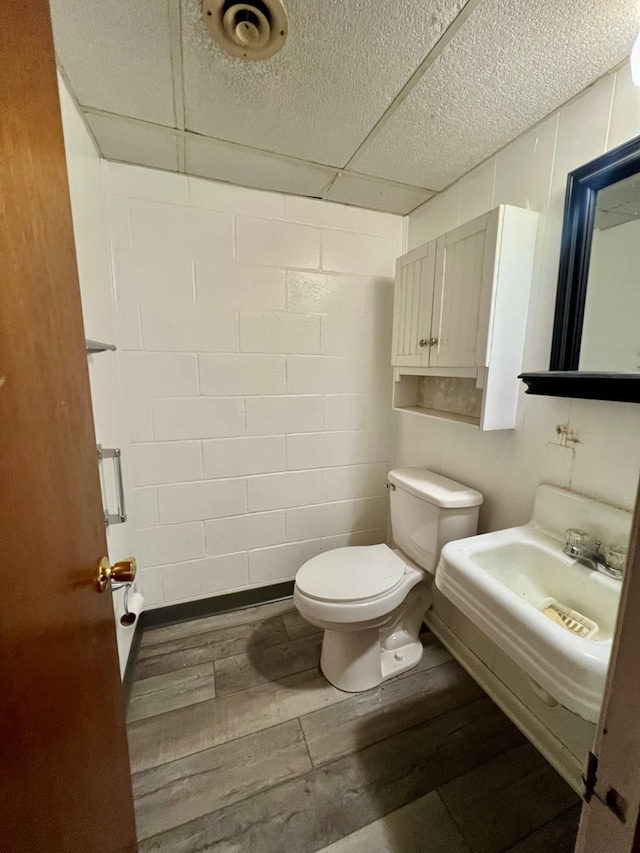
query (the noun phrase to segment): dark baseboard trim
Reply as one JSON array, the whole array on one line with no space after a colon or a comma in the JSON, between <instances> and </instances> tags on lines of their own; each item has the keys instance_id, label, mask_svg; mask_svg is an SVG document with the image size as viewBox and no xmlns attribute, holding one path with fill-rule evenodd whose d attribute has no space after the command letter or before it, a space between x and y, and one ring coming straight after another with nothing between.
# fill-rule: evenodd
<instances>
[{"instance_id":1,"label":"dark baseboard trim","mask_svg":"<svg viewBox=\"0 0 640 853\"><path fill-rule=\"evenodd\" d=\"M288 581L264 587L248 589L213 597L166 606L142 612L138 625L142 625L142 630L177 623L266 603L273 602L293 596L294 581Z\"/></svg>"},{"instance_id":2,"label":"dark baseboard trim","mask_svg":"<svg viewBox=\"0 0 640 853\"><path fill-rule=\"evenodd\" d=\"M122 680L125 696L125 707L128 708L130 696L133 684L135 667L137 660L144 628L142 624L141 616L139 617L136 624L127 662Z\"/></svg>"}]
</instances>

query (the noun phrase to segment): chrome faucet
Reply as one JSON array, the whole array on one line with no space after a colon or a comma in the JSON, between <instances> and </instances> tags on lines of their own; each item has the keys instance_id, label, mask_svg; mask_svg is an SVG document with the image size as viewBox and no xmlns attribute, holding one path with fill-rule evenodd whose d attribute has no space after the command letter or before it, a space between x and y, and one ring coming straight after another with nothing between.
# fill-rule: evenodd
<instances>
[{"instance_id":1,"label":"chrome faucet","mask_svg":"<svg viewBox=\"0 0 640 853\"><path fill-rule=\"evenodd\" d=\"M572 528L566 530L565 535L566 539L563 551L567 555L592 569L620 581L623 577L626 558L626 553L623 549L612 546L605 546L605 553L600 550L601 542L597 540L592 540L586 531Z\"/></svg>"}]
</instances>

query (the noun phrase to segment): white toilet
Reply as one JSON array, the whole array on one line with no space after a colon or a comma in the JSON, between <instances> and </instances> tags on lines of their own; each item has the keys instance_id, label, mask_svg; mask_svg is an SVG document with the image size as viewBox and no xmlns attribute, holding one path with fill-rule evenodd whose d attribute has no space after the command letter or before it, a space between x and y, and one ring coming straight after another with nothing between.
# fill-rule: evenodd
<instances>
[{"instance_id":1,"label":"white toilet","mask_svg":"<svg viewBox=\"0 0 640 853\"><path fill-rule=\"evenodd\" d=\"M447 542L476 534L481 494L454 481L421 468L404 468L390 471L388 475L393 539L399 547L394 550L385 545L343 547L323 553L307 561L297 572L294 593L294 604L305 619L324 630L320 667L328 680L343 691L356 692L366 690L414 666L420 661L423 649L418 635L423 617L432 602L431 588L441 548Z\"/></svg>"}]
</instances>

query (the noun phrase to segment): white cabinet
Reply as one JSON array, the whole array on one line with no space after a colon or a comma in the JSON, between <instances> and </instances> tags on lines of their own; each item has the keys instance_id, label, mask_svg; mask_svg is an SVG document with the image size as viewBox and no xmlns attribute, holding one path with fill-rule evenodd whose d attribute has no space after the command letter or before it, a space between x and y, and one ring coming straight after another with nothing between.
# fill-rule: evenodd
<instances>
[{"instance_id":1,"label":"white cabinet","mask_svg":"<svg viewBox=\"0 0 640 853\"><path fill-rule=\"evenodd\" d=\"M478 218L440 237L436 242L436 257L432 333L433 345L430 352L430 367L469 367L478 366L478 354L482 347L482 339L486 337L486 308L490 298L496 248L496 227L499 219L496 211Z\"/></svg>"},{"instance_id":2,"label":"white cabinet","mask_svg":"<svg viewBox=\"0 0 640 853\"><path fill-rule=\"evenodd\" d=\"M395 369L394 408L471 423L483 429L505 429L514 427L527 312L538 216L535 212L503 205L398 258L396 266L392 353L392 363Z\"/></svg>"},{"instance_id":3,"label":"white cabinet","mask_svg":"<svg viewBox=\"0 0 640 853\"><path fill-rule=\"evenodd\" d=\"M394 294L394 310L392 351L394 356L392 363L398 366L419 367L429 365L429 340L432 318L436 248L435 241L419 247L398 259L396 263L396 274Z\"/></svg>"},{"instance_id":4,"label":"white cabinet","mask_svg":"<svg viewBox=\"0 0 640 853\"><path fill-rule=\"evenodd\" d=\"M487 302L490 298L496 251L496 233L501 207L407 253L397 260L394 305L393 365L417 367L465 367L480 366L477 361L486 341L486 326L481 321L486 315Z\"/></svg>"}]
</instances>

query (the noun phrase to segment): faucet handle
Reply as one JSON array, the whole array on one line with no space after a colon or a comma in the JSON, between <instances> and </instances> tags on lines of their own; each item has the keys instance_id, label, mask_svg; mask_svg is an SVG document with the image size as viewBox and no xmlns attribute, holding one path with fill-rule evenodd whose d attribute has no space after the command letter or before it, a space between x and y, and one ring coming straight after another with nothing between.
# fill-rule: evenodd
<instances>
[{"instance_id":1,"label":"faucet handle","mask_svg":"<svg viewBox=\"0 0 640 853\"><path fill-rule=\"evenodd\" d=\"M627 553L625 549L617 546L606 545L604 549L604 555L607 566L623 573L626 563Z\"/></svg>"},{"instance_id":2,"label":"faucet handle","mask_svg":"<svg viewBox=\"0 0 640 853\"><path fill-rule=\"evenodd\" d=\"M589 539L589 535L586 531L576 528L570 528L565 531L565 541L568 546L579 547L577 546L584 547L587 545Z\"/></svg>"}]
</instances>

